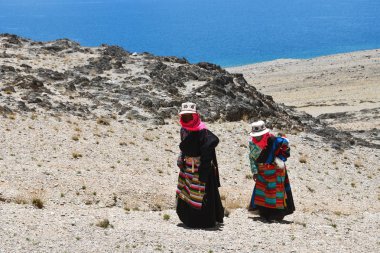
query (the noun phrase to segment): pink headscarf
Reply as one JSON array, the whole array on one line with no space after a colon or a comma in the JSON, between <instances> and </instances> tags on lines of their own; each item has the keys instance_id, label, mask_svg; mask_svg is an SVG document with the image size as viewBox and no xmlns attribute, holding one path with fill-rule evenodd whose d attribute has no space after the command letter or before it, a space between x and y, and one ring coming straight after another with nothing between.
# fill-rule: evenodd
<instances>
[{"instance_id":1,"label":"pink headscarf","mask_svg":"<svg viewBox=\"0 0 380 253\"><path fill-rule=\"evenodd\" d=\"M183 128L189 131L199 131L203 129L207 129L206 125L202 122L198 113L194 113L192 114L193 118L191 121L187 122L188 123L183 122L182 117L180 119L180 123Z\"/></svg>"}]
</instances>

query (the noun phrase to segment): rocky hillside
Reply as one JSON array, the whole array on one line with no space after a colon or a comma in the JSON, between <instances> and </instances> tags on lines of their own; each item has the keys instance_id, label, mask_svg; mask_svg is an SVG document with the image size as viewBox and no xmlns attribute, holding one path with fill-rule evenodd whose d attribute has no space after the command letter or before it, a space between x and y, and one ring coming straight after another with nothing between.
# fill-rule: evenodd
<instances>
[{"instance_id":1,"label":"rocky hillside","mask_svg":"<svg viewBox=\"0 0 380 253\"><path fill-rule=\"evenodd\" d=\"M268 96L263 95L250 86L240 74L231 74L214 64L206 63L190 64L187 60L174 57L159 57L146 53L131 53L117 46L81 47L78 43L65 39L44 43L21 38L15 35L3 34L0 37L0 90L0 110L4 112L13 112L44 111L54 114L66 113L87 118L117 116L119 120L130 119L151 120L158 124L164 124L164 119L177 115L180 104L185 101L193 101L197 103L205 120L212 121L218 120L235 121L243 119L251 119L266 118L272 127L293 129L301 127L300 121L288 114Z\"/></svg>"},{"instance_id":2,"label":"rocky hillside","mask_svg":"<svg viewBox=\"0 0 380 253\"><path fill-rule=\"evenodd\" d=\"M83 47L71 40L63 39L50 42L38 42L8 34L0 34L0 114L7 115L14 113L41 112L53 115L73 115L88 119L103 119L112 118L122 122L129 120L148 121L155 124L165 124L165 120L177 115L181 102L192 101L197 103L203 118L207 121L232 121L265 119L269 127L284 130L307 130L328 138L336 149L357 143L368 146L377 146L343 131L338 131L319 120L305 113L299 112L282 104L275 103L272 97L258 92L255 87L247 83L242 74L229 72L214 64L203 62L191 65L185 58L169 57L160 57L147 53L131 53L118 46L101 45L100 47Z\"/></svg>"}]
</instances>

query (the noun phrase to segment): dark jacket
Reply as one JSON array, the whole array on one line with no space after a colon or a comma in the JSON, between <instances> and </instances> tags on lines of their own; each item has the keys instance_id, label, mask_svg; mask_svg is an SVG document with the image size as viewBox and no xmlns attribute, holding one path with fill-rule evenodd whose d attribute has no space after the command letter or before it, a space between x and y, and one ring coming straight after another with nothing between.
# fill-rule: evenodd
<instances>
[{"instance_id":1,"label":"dark jacket","mask_svg":"<svg viewBox=\"0 0 380 253\"><path fill-rule=\"evenodd\" d=\"M206 129L199 131L188 131L182 128L181 131L181 142L179 146L183 157L185 156L196 157L200 156L199 179L203 182L207 182L208 176L215 176L216 178L218 188L220 185L217 160L216 157L215 149L219 142L219 138L210 131Z\"/></svg>"}]
</instances>

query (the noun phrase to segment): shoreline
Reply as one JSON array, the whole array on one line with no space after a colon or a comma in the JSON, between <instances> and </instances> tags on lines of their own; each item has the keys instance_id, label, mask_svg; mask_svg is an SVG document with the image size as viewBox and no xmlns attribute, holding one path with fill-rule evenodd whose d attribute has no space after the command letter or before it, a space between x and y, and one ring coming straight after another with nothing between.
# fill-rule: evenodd
<instances>
[{"instance_id":1,"label":"shoreline","mask_svg":"<svg viewBox=\"0 0 380 253\"><path fill-rule=\"evenodd\" d=\"M226 68L230 73L242 73L248 83L264 94L272 96L275 102L284 104L292 107L296 110L308 113L315 117L319 117L338 129L349 131L380 129L380 121L377 117L380 109L380 70L380 49L374 49L319 57L308 59L280 59L262 63L246 65L240 67Z\"/></svg>"},{"instance_id":2,"label":"shoreline","mask_svg":"<svg viewBox=\"0 0 380 253\"><path fill-rule=\"evenodd\" d=\"M260 61L256 62L239 64L235 65L220 65L221 67L225 69L238 68L257 64L261 64L278 61L289 60L289 61L296 60L310 60L318 58L329 57L339 55L351 54L361 52L377 50L380 50L380 44L379 46L371 48L363 49L357 49L349 51L338 51L334 53L320 54L316 54L318 55L307 57L309 56L303 57L289 57L281 58L283 57L276 58L269 60Z\"/></svg>"},{"instance_id":3,"label":"shoreline","mask_svg":"<svg viewBox=\"0 0 380 253\"><path fill-rule=\"evenodd\" d=\"M226 70L232 73L242 73L247 82L258 89L262 93L273 96L274 101L298 108L307 108L329 106L356 106L360 108L359 104L367 102L375 104L380 106L379 96L376 96L380 91L377 84L380 83L380 49L365 50L306 59L281 59L260 63L244 65L239 67L226 68ZM324 112L317 112L305 111L311 113L314 117ZM283 92L287 92L285 97Z\"/></svg>"},{"instance_id":4,"label":"shoreline","mask_svg":"<svg viewBox=\"0 0 380 253\"><path fill-rule=\"evenodd\" d=\"M278 58L270 60L267 60L249 63L245 64L231 65L219 65L223 68L226 69L230 69L241 68L254 65L263 64L282 61L288 62L295 61L306 61L323 58L342 55L353 54L364 52L369 52L379 50L380 52L380 46L375 48L370 49L366 49L360 50L361 49L350 51L344 52L340 52L328 54L325 54L312 57L308 57L302 58L303 57L295 58L290 57L288 58Z\"/></svg>"},{"instance_id":5,"label":"shoreline","mask_svg":"<svg viewBox=\"0 0 380 253\"><path fill-rule=\"evenodd\" d=\"M188 60L191 64L196 64L202 62L206 62L218 65L224 69L242 68L243 67L259 64L263 64L272 62L283 61L306 60L310 60L320 58L356 53L376 50L380 50L380 45L372 48L362 49L357 49L349 51L344 50L333 53L322 54L318 54L314 56L299 57L277 58L266 60L256 62L227 65L220 64L215 61L205 59L196 61ZM141 54L147 52L159 57L175 57L188 59L189 56L169 54L159 54L154 52L147 49L142 51L134 50L123 45L116 43L87 43L83 42L79 39L71 38L67 37L63 37L52 39L39 39L28 35L11 33L12 32L4 32L0 31L0 34L6 34L15 35L22 38L39 42L47 43L59 40L69 40L78 44L83 47L90 48L95 48L99 47L103 44L114 46L118 46L131 53L135 52Z\"/></svg>"}]
</instances>

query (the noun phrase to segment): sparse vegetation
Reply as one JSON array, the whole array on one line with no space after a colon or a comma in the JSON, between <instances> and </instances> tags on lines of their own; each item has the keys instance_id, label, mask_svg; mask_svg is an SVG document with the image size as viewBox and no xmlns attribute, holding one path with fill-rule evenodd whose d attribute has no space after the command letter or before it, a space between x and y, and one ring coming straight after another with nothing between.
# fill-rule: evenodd
<instances>
[{"instance_id":1,"label":"sparse vegetation","mask_svg":"<svg viewBox=\"0 0 380 253\"><path fill-rule=\"evenodd\" d=\"M96 223L96 226L103 228L108 228L110 225L110 223L108 219L104 219L97 222L99 223Z\"/></svg>"},{"instance_id":2,"label":"sparse vegetation","mask_svg":"<svg viewBox=\"0 0 380 253\"><path fill-rule=\"evenodd\" d=\"M163 246L159 244L159 246L158 244L155 248L155 250L159 251L163 251Z\"/></svg>"},{"instance_id":3,"label":"sparse vegetation","mask_svg":"<svg viewBox=\"0 0 380 253\"><path fill-rule=\"evenodd\" d=\"M14 201L16 204L27 204L28 202L25 198L21 197L16 197Z\"/></svg>"},{"instance_id":4,"label":"sparse vegetation","mask_svg":"<svg viewBox=\"0 0 380 253\"><path fill-rule=\"evenodd\" d=\"M308 190L312 193L316 192L315 191L314 189L308 186L306 186Z\"/></svg>"},{"instance_id":5,"label":"sparse vegetation","mask_svg":"<svg viewBox=\"0 0 380 253\"><path fill-rule=\"evenodd\" d=\"M34 113L31 115L31 119L34 120L38 118L37 114Z\"/></svg>"},{"instance_id":6,"label":"sparse vegetation","mask_svg":"<svg viewBox=\"0 0 380 253\"><path fill-rule=\"evenodd\" d=\"M301 222L297 221L293 223L303 226L305 228L306 227L306 223L305 222Z\"/></svg>"},{"instance_id":7,"label":"sparse vegetation","mask_svg":"<svg viewBox=\"0 0 380 253\"><path fill-rule=\"evenodd\" d=\"M37 208L41 209L45 206L44 205L43 201L39 198L33 198L32 201L32 205L36 207Z\"/></svg>"},{"instance_id":8,"label":"sparse vegetation","mask_svg":"<svg viewBox=\"0 0 380 253\"><path fill-rule=\"evenodd\" d=\"M143 134L143 136L144 140L149 141L154 141L154 137L156 137L152 134L147 132Z\"/></svg>"},{"instance_id":9,"label":"sparse vegetation","mask_svg":"<svg viewBox=\"0 0 380 253\"><path fill-rule=\"evenodd\" d=\"M141 251L147 250L180 251L182 246L172 244L180 239L182 233L199 232L181 227L174 209L175 192L179 169L176 164L176 158L179 152L179 126L175 108L180 105L178 101L199 90L199 86L215 79L207 74L209 70L190 65L160 59L167 67L167 73L174 81L185 82L187 92L180 90L174 102L160 103L162 95L172 96L166 90L169 86L161 88L144 68L151 67L148 59L136 68L128 63L129 59L138 62L142 57L122 57L126 61L121 72L110 70L111 79L103 79L107 73L98 74L91 70L86 77L91 85L76 85L77 91L71 92L65 90L66 81L44 80L46 72L51 65L44 66L42 61L28 74L32 75L40 73L45 87L38 91L23 89L14 94L16 100L3 101L2 107L6 106L17 112L16 120L4 115L0 130L4 135L3 141L4 151L0 158L0 175L2 190L0 194L0 204L11 211L4 216L4 227L13 232L1 239L21 243L17 248L31 251L45 248L50 245L55 252L60 245L47 242L49 236L28 235L17 229L17 224L31 220L34 225L50 228L47 232L64 233L62 238L69 247L77 246L86 251L92 246L87 241L91 239L83 230L96 232L94 239L100 251L127 251L124 247ZM239 241L231 242L222 242L217 246L209 240L218 240L241 233L242 237L253 235L252 226L262 227L269 234L279 234L282 239L274 248L302 248L310 239L328 239L328 246L337 245L344 250L361 251L357 245L366 240L363 229L372 234L375 207L380 201L378 178L380 168L375 162L380 156L372 148L355 145L348 147L343 143L330 142L312 132L302 132L300 136L289 135L293 155L289 159L289 178L292 184L297 211L282 222L267 224L258 218L257 212L250 213L244 209L249 202L254 184L249 167L247 140L250 123L217 121L208 126L222 139L217 148L217 157L220 163L221 194L226 220L225 226L200 231L204 236L194 251L209 252L228 250L256 252L262 250L257 238L245 245L238 245ZM83 56L87 50L72 54L77 62L68 61L68 66L58 66L56 70L69 77L69 81L80 81L80 64L97 64L98 53L113 65L119 60L102 53L104 49L91 49L91 59ZM137 75L143 74L149 82L142 87L149 89L149 97L160 96L159 100L154 99L152 111L148 108L139 108L139 93L132 104L123 89L140 90L140 80L128 78L127 71ZM164 125L156 125L149 115L162 107L159 117L165 117ZM177 79L174 75L188 70L200 75L198 81L187 77ZM119 233L125 225L132 225L129 231L136 232L136 236L128 237ZM344 124L339 124L340 118L321 118L321 122L333 122L345 132ZM240 77L235 76L223 89L244 83ZM221 110L213 106L207 114L212 116L217 113L224 117L225 103ZM347 129L360 139L368 133L357 132L356 124ZM40 97L44 103L30 103L21 97ZM72 48L58 53L58 58L47 58L49 62L59 61L66 51L77 52ZM163 241L148 239L149 234L156 231ZM268 125L276 130L276 123L268 113ZM23 100L30 112L24 112L17 100ZM7 82L18 76L26 77L19 69ZM358 243L351 243L345 239L357 236ZM370 239L368 249L380 243ZM174 238L170 242L165 241L165 232ZM267 84L258 79L254 84L260 87ZM111 116L112 111L121 112L119 120L115 115ZM58 220L62 221L63 227L50 223ZM207 111L207 103L201 103L200 108ZM127 117L136 113L136 117L130 122ZM309 244L310 251L315 250L316 244ZM109 92L110 96L102 100L105 91ZM170 119L165 116L172 112L176 115ZM14 48L4 48L10 54ZM152 220L158 220L158 224L151 225ZM363 107L371 101L363 100ZM30 211L34 215L22 217ZM208 89L203 89L204 96L208 94ZM15 51L25 51L15 46ZM60 95L59 100L55 100L55 94ZM66 94L72 95L66 102ZM96 96L92 104L91 94ZM248 122L248 114L242 117ZM112 224L119 229L113 231ZM32 56L27 62L35 61ZM285 65L275 63L280 68ZM47 107L50 100L52 108ZM222 74L210 68L216 74ZM45 92L51 89L53 94ZM361 119L355 116L359 124ZM324 217L333 218L327 221Z\"/></svg>"},{"instance_id":10,"label":"sparse vegetation","mask_svg":"<svg viewBox=\"0 0 380 253\"><path fill-rule=\"evenodd\" d=\"M305 155L301 155L299 159L299 162L302 163L307 163L307 156Z\"/></svg>"},{"instance_id":11,"label":"sparse vegetation","mask_svg":"<svg viewBox=\"0 0 380 253\"><path fill-rule=\"evenodd\" d=\"M101 117L97 119L97 123L101 125L109 126L110 125L110 121L107 119L103 117Z\"/></svg>"},{"instance_id":12,"label":"sparse vegetation","mask_svg":"<svg viewBox=\"0 0 380 253\"><path fill-rule=\"evenodd\" d=\"M73 152L72 155L72 156L74 159L78 159L82 157L83 157L81 153L77 152Z\"/></svg>"},{"instance_id":13,"label":"sparse vegetation","mask_svg":"<svg viewBox=\"0 0 380 253\"><path fill-rule=\"evenodd\" d=\"M354 166L357 168L359 168L363 167L363 164L361 160L355 160L354 162Z\"/></svg>"},{"instance_id":14,"label":"sparse vegetation","mask_svg":"<svg viewBox=\"0 0 380 253\"><path fill-rule=\"evenodd\" d=\"M230 213L230 210L227 208L225 208L224 211L224 215L225 217L229 217Z\"/></svg>"}]
</instances>

